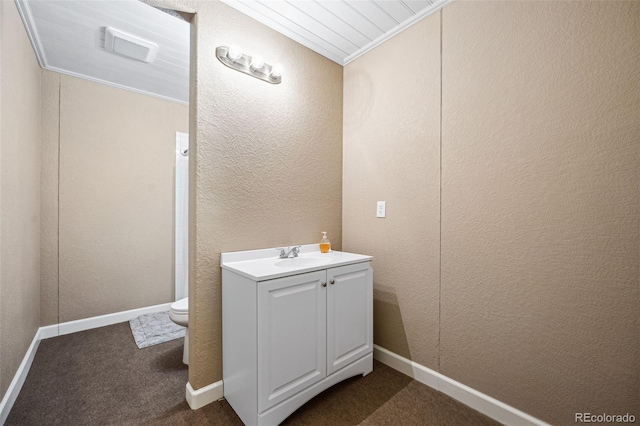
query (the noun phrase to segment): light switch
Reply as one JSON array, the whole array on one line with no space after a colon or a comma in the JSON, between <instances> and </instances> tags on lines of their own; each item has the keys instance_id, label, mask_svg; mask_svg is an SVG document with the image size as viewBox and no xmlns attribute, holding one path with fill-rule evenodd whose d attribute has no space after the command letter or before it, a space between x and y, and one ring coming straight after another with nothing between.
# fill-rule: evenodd
<instances>
[{"instance_id":1,"label":"light switch","mask_svg":"<svg viewBox=\"0 0 640 426\"><path fill-rule=\"evenodd\" d=\"M386 216L386 201L378 201L377 204L376 217L379 218L385 218Z\"/></svg>"}]
</instances>

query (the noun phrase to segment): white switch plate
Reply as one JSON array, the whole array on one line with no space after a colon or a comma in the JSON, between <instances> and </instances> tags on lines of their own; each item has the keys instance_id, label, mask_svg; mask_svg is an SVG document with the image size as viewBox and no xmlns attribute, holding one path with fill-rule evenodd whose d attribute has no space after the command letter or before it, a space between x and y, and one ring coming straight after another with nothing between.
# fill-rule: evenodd
<instances>
[{"instance_id":1,"label":"white switch plate","mask_svg":"<svg viewBox=\"0 0 640 426\"><path fill-rule=\"evenodd\" d=\"M378 201L377 204L376 217L379 218L385 218L386 216L386 201Z\"/></svg>"}]
</instances>

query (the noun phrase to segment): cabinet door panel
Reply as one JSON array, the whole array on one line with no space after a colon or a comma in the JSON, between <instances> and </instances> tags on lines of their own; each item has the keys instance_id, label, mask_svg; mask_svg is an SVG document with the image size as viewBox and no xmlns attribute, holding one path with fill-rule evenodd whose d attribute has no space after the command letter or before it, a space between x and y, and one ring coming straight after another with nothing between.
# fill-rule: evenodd
<instances>
[{"instance_id":1,"label":"cabinet door panel","mask_svg":"<svg viewBox=\"0 0 640 426\"><path fill-rule=\"evenodd\" d=\"M262 412L326 377L326 288L321 285L326 282L326 271L321 271L258 283L258 412Z\"/></svg>"},{"instance_id":2,"label":"cabinet door panel","mask_svg":"<svg viewBox=\"0 0 640 426\"><path fill-rule=\"evenodd\" d=\"M327 281L334 284L328 284L327 303L327 375L331 374L367 354L373 351L372 305L373 295L372 270L368 262L329 269L327 273Z\"/></svg>"}]
</instances>

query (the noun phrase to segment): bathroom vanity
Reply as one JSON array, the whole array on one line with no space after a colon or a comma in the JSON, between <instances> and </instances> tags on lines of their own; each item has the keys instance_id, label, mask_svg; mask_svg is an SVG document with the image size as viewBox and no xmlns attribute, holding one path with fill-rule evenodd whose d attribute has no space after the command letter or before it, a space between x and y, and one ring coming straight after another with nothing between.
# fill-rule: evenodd
<instances>
[{"instance_id":1,"label":"bathroom vanity","mask_svg":"<svg viewBox=\"0 0 640 426\"><path fill-rule=\"evenodd\" d=\"M373 273L370 263L372 256L333 251L325 254L319 252L317 243L301 247L299 256L280 260L275 249L225 253L221 254L222 282L223 367L224 396L246 425L277 425L314 396L343 380L356 375L366 375L373 370L373 341L372 304Z\"/></svg>"}]
</instances>

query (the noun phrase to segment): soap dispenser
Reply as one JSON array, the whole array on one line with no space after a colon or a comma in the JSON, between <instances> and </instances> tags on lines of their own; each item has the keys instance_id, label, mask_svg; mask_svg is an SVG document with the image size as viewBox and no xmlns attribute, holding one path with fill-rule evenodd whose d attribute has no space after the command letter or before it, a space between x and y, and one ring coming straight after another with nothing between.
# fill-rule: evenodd
<instances>
[{"instance_id":1,"label":"soap dispenser","mask_svg":"<svg viewBox=\"0 0 640 426\"><path fill-rule=\"evenodd\" d=\"M321 253L327 253L330 251L331 245L330 241L327 237L326 233L328 232L324 231L322 232L323 236L319 245Z\"/></svg>"}]
</instances>

